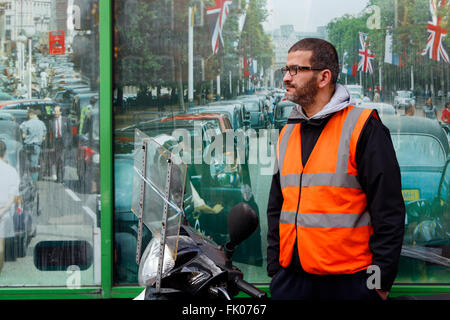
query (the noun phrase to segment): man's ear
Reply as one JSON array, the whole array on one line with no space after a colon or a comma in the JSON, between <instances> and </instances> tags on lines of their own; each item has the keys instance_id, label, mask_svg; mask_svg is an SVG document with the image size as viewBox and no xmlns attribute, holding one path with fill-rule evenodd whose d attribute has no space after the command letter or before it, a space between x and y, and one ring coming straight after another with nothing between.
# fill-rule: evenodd
<instances>
[{"instance_id":1,"label":"man's ear","mask_svg":"<svg viewBox=\"0 0 450 320\"><path fill-rule=\"evenodd\" d=\"M329 69L325 69L320 72L318 76L318 85L321 89L327 86L331 81L331 72Z\"/></svg>"}]
</instances>

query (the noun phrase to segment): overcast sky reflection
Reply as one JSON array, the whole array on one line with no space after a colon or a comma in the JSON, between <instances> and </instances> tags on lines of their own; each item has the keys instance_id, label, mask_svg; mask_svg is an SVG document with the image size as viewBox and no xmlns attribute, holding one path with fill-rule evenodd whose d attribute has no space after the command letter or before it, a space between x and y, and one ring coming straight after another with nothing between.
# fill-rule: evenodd
<instances>
[{"instance_id":1,"label":"overcast sky reflection","mask_svg":"<svg viewBox=\"0 0 450 320\"><path fill-rule=\"evenodd\" d=\"M264 25L266 31L277 29L282 25L289 24L294 25L295 31L306 32L316 31L316 27L325 26L334 18L342 16L345 14L357 15L366 7L368 0L284 0L267 0L267 6L269 13L269 17L267 21Z\"/></svg>"}]
</instances>

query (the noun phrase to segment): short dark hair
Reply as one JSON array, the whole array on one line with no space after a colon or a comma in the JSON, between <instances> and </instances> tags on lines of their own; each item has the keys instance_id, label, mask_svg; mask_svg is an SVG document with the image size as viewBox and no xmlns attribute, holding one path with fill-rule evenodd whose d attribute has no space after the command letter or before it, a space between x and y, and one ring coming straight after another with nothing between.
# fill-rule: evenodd
<instances>
[{"instance_id":1,"label":"short dark hair","mask_svg":"<svg viewBox=\"0 0 450 320\"><path fill-rule=\"evenodd\" d=\"M2 140L0 140L0 158L3 158L6 152L6 143Z\"/></svg>"},{"instance_id":2,"label":"short dark hair","mask_svg":"<svg viewBox=\"0 0 450 320\"><path fill-rule=\"evenodd\" d=\"M312 51L312 55L310 61L312 67L322 69L329 69L331 72L331 84L334 85L336 84L339 74L339 63L337 51L333 45L327 41L317 38L305 38L295 43L289 50L288 53L298 51Z\"/></svg>"},{"instance_id":3,"label":"short dark hair","mask_svg":"<svg viewBox=\"0 0 450 320\"><path fill-rule=\"evenodd\" d=\"M414 105L410 103L409 104L405 106L405 113L410 111L414 110Z\"/></svg>"}]
</instances>

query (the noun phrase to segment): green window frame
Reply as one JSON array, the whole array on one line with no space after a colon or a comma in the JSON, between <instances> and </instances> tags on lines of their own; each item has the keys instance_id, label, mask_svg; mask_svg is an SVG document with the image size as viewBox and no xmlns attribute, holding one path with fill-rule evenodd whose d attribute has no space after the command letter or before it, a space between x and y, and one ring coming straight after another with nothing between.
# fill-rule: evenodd
<instances>
[{"instance_id":1,"label":"green window frame","mask_svg":"<svg viewBox=\"0 0 450 320\"><path fill-rule=\"evenodd\" d=\"M144 287L123 285L115 286L113 282L113 217L114 213L113 156L113 137L112 78L112 32L113 28L112 13L112 0L99 0L99 23L100 85L100 139L101 143L100 147L101 211L101 285L71 289L64 287L32 287L28 288L6 287L0 288L0 300L54 299L91 299L134 298L142 291ZM442 285L438 284L428 285L406 284L394 285L389 296L394 297L404 295L439 294L450 294L450 285ZM257 286L263 290L269 293L269 283ZM245 297L242 293L239 297Z\"/></svg>"}]
</instances>

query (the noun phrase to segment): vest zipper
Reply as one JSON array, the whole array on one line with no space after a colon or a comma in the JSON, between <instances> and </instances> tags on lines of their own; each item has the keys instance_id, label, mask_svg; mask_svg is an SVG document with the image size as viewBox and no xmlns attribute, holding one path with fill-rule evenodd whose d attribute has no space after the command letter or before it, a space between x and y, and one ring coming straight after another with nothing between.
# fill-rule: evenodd
<instances>
[{"instance_id":1,"label":"vest zipper","mask_svg":"<svg viewBox=\"0 0 450 320\"><path fill-rule=\"evenodd\" d=\"M302 184L303 170L300 174L299 187L299 193L297 206L295 218L295 224L294 224L296 232L296 243L297 241L297 223L299 206L300 202L301 194L301 188Z\"/></svg>"}]
</instances>

